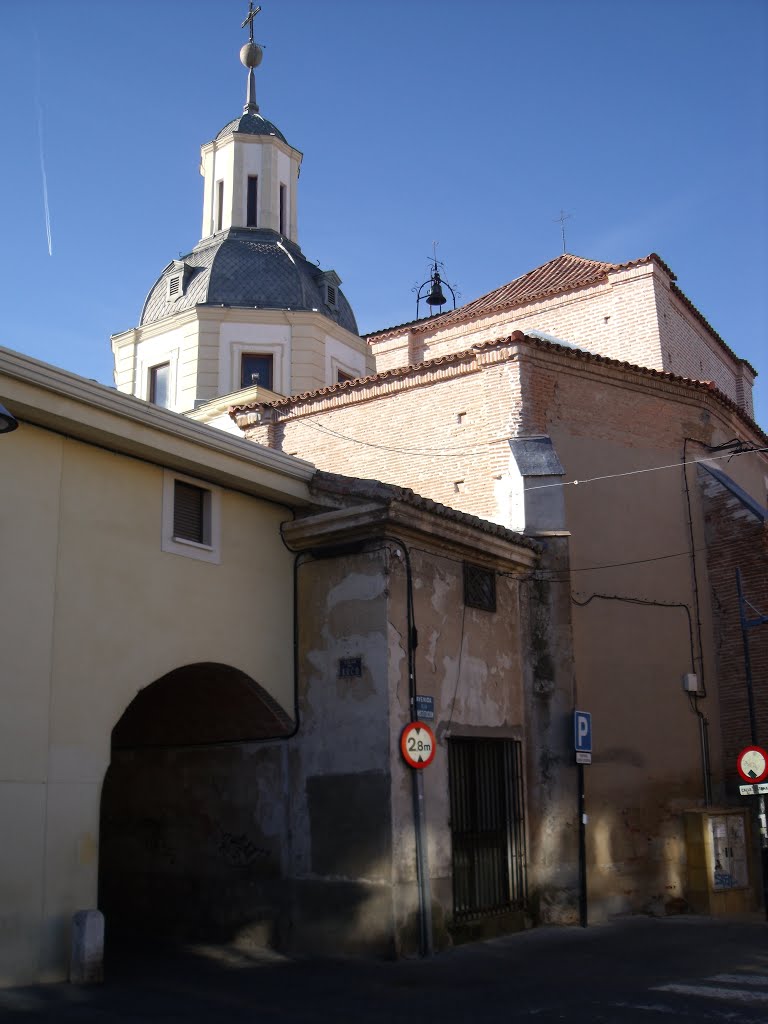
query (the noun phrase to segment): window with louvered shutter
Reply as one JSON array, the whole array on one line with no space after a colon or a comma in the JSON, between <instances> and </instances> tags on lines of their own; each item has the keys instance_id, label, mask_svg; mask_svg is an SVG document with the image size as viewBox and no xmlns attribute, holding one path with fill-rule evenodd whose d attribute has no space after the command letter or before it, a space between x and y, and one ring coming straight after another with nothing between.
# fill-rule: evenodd
<instances>
[{"instance_id":1,"label":"window with louvered shutter","mask_svg":"<svg viewBox=\"0 0 768 1024\"><path fill-rule=\"evenodd\" d=\"M181 539L201 544L210 544L210 526L207 515L208 501L208 492L203 489L176 479L174 487L173 532L174 539Z\"/></svg>"}]
</instances>

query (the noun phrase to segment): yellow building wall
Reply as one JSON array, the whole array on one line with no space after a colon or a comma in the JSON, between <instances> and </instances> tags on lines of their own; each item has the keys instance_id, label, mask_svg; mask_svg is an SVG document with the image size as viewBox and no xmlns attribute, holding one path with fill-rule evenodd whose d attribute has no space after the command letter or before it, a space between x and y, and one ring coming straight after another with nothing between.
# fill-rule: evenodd
<instances>
[{"instance_id":1,"label":"yellow building wall","mask_svg":"<svg viewBox=\"0 0 768 1024\"><path fill-rule=\"evenodd\" d=\"M0 445L5 495L0 506L0 649L2 653L2 714L0 718L0 815L4 825L0 853L0 985L65 977L71 916L76 910L96 907L100 790L110 759L110 732L138 691L174 668L197 662L221 662L249 674L292 715L292 557L280 541L279 526L292 515L280 505L221 489L221 561L217 565L161 551L164 469L24 424Z\"/></svg>"}]
</instances>

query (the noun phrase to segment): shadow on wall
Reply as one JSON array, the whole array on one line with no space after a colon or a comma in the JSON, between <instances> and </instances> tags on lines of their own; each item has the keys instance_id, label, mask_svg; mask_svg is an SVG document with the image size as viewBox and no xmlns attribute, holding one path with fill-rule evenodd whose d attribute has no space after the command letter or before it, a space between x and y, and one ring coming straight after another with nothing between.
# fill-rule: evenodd
<instances>
[{"instance_id":1,"label":"shadow on wall","mask_svg":"<svg viewBox=\"0 0 768 1024\"><path fill-rule=\"evenodd\" d=\"M284 903L282 849L286 810L282 744L265 740L290 735L294 724L279 705L252 678L226 665L207 663L178 668L139 692L112 731L112 760L104 781L101 803L99 905L106 917L108 938L140 932L171 939L228 940L247 923L257 945L270 944Z\"/></svg>"}]
</instances>

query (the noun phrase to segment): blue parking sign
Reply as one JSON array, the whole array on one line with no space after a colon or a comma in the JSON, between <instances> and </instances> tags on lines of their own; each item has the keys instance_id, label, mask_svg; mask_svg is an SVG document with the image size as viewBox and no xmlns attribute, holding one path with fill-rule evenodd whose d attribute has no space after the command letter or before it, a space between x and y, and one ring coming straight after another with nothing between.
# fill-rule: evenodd
<instances>
[{"instance_id":1,"label":"blue parking sign","mask_svg":"<svg viewBox=\"0 0 768 1024\"><path fill-rule=\"evenodd\" d=\"M585 753L592 751L591 713L576 710L574 713L574 737L575 751Z\"/></svg>"}]
</instances>

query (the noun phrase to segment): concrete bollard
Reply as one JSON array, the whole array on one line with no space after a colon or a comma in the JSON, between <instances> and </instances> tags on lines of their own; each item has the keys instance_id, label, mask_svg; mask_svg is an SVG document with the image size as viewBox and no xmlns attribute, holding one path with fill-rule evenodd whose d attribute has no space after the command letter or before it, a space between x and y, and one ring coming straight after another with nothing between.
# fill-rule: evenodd
<instances>
[{"instance_id":1,"label":"concrete bollard","mask_svg":"<svg viewBox=\"0 0 768 1024\"><path fill-rule=\"evenodd\" d=\"M104 916L99 910L85 910L74 913L72 921L72 937L70 967L70 982L78 984L88 984L103 982L104 930Z\"/></svg>"}]
</instances>

